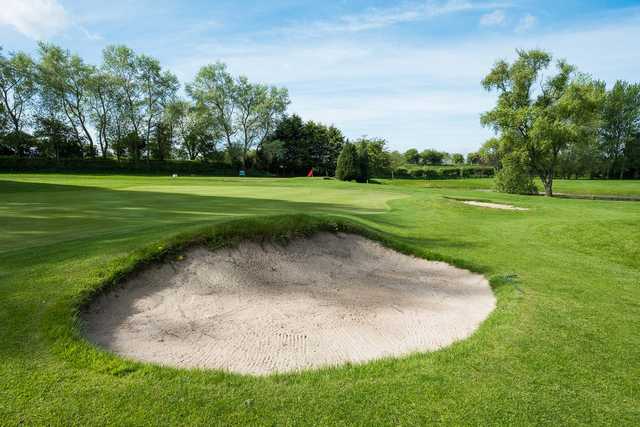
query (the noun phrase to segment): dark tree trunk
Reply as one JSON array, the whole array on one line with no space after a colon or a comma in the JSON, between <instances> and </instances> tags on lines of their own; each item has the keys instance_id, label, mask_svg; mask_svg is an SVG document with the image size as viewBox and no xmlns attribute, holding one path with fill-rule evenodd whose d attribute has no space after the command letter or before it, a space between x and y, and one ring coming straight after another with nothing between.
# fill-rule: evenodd
<instances>
[{"instance_id":1,"label":"dark tree trunk","mask_svg":"<svg viewBox=\"0 0 640 427\"><path fill-rule=\"evenodd\" d=\"M620 171L619 178L620 180L624 179L624 175L626 166L626 156L627 155L623 154L622 159Z\"/></svg>"},{"instance_id":2,"label":"dark tree trunk","mask_svg":"<svg viewBox=\"0 0 640 427\"><path fill-rule=\"evenodd\" d=\"M543 183L545 196L548 197L552 197L553 195L553 175L545 175L540 177Z\"/></svg>"}]
</instances>

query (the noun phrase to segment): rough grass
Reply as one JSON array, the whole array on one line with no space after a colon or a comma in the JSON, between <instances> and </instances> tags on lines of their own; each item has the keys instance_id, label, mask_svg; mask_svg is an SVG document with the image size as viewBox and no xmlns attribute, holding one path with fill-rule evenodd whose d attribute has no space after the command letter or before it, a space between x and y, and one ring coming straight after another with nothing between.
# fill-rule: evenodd
<instances>
[{"instance_id":1,"label":"rough grass","mask_svg":"<svg viewBox=\"0 0 640 427\"><path fill-rule=\"evenodd\" d=\"M0 175L0 424L51 425L345 424L368 425L428 424L596 424L639 425L640 421L640 268L640 203L558 199L497 194L465 188L427 188L415 185L362 185L312 179L237 179L40 175ZM96 349L82 339L76 317L78 306L100 287L112 283L141 263L176 254L184 243L198 238L216 246L241 238L288 238L292 234L343 228L358 231L404 251L432 259L441 259L488 275L498 298L498 308L471 338L438 352L311 372L256 378L211 371L177 370L127 361ZM450 198L480 199L530 208L528 212L499 211L468 206ZM606 182L607 193L620 190L619 182ZM623 192L640 192L632 185Z\"/></svg>"}]
</instances>

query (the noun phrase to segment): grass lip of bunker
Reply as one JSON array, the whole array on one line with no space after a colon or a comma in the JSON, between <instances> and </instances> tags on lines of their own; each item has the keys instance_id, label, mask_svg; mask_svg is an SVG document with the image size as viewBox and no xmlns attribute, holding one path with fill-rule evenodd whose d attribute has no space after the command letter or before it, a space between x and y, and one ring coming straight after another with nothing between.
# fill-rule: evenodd
<instances>
[{"instance_id":1,"label":"grass lip of bunker","mask_svg":"<svg viewBox=\"0 0 640 427\"><path fill-rule=\"evenodd\" d=\"M174 367L220 369L243 374L263 375L367 361L438 349L470 336L495 307L496 301L488 282L483 276L440 262L430 261L402 254L355 234L320 232L306 238L296 238L285 245L244 241L235 247L212 251L201 246L187 249L183 260L152 265L130 277L119 287L96 297L83 312L86 337L97 345L125 357Z\"/></svg>"}]
</instances>

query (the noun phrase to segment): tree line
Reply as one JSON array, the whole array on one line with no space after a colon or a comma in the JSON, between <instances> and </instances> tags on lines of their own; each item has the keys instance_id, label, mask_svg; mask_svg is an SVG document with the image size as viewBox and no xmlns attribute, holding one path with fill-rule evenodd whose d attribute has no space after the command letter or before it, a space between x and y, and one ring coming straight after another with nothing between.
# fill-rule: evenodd
<instances>
[{"instance_id":1,"label":"tree line","mask_svg":"<svg viewBox=\"0 0 640 427\"><path fill-rule=\"evenodd\" d=\"M87 64L80 56L53 44L39 43L35 57L23 52L0 53L0 156L33 159L113 159L138 163L179 159L217 162L244 168L252 168L272 174L291 176L307 174L312 167L318 175L335 176L339 153L351 143L357 151L361 164L366 155L368 167L361 169L353 179L366 180L370 175L390 176L392 169L407 164L441 164L451 157L447 154L432 150L410 150L406 153L389 152L384 139L363 137L350 142L338 128L287 114L289 99L287 89L250 82L245 76L233 76L221 62L202 67L191 82L184 85L184 97L180 93L181 84L173 73L163 68L158 60L121 45L105 47L100 65Z\"/></svg>"},{"instance_id":2,"label":"tree line","mask_svg":"<svg viewBox=\"0 0 640 427\"><path fill-rule=\"evenodd\" d=\"M338 128L287 114L289 99L287 89L251 82L244 76L233 76L220 61L202 67L191 82L184 85L184 97L180 93L181 84L175 75L162 67L158 60L121 45L105 47L100 65L87 64L81 57L53 44L39 43L35 57L23 52L0 53L0 155L20 159L52 159L58 161L70 159L111 159L136 163L146 162L157 165L157 161L177 159L213 162L280 175L291 176L306 174L312 167L317 175L335 176L338 156L348 141ZM370 153L372 174L388 174L391 163L385 140L363 137L353 142Z\"/></svg>"},{"instance_id":3,"label":"tree line","mask_svg":"<svg viewBox=\"0 0 640 427\"><path fill-rule=\"evenodd\" d=\"M135 161L157 159L224 160L250 167L250 153L267 139L285 114L289 99L287 89L251 82L244 76L232 76L223 63L202 66L192 82L185 85L186 99L179 95L180 83L175 75L162 67L157 59L137 53L125 46L110 46L104 49L101 64L97 66L86 63L81 57L53 44L39 43L37 58L22 52L12 52L6 55L0 50L0 155L23 157L70 158L114 158Z\"/></svg>"},{"instance_id":4,"label":"tree line","mask_svg":"<svg viewBox=\"0 0 640 427\"><path fill-rule=\"evenodd\" d=\"M53 44L39 43L35 57L23 52L0 53L0 156L53 159L114 159L135 162L178 159L218 162L241 168L254 168L268 173L289 176L306 174L312 167L317 175L336 176L341 153L345 151L341 178L365 181L371 176L388 176L397 171L400 176L424 177L429 166L474 164L497 169L496 183L498 190L514 192L537 192L532 179L537 176L550 196L555 177L640 178L640 85L619 81L610 88L561 59L555 63L555 72L548 72L553 62L550 54L541 50L519 51L514 62L498 61L482 83L486 90L498 93L496 107L482 115L481 123L495 131L496 137L490 139L476 152L466 155L429 149L421 151L412 148L402 153L388 150L385 139L363 137L350 142L338 128L287 114L289 98L286 88L250 82L245 76L233 76L221 62L202 67L191 82L184 85L184 93L176 76L162 67L158 60L121 45L105 47L100 65L87 64L81 57Z\"/></svg>"}]
</instances>

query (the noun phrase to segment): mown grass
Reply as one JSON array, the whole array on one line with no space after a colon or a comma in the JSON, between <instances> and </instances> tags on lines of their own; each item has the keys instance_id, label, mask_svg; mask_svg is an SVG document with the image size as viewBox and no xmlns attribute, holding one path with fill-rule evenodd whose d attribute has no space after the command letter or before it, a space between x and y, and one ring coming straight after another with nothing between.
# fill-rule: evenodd
<instances>
[{"instance_id":1,"label":"mown grass","mask_svg":"<svg viewBox=\"0 0 640 427\"><path fill-rule=\"evenodd\" d=\"M15 425L209 425L250 424L271 425L316 424L396 425L401 424L599 424L638 425L640 416L640 203L558 199L505 195L464 188L427 188L415 185L362 185L312 179L239 179L58 175L0 175L0 424ZM175 254L185 242L197 240L216 246L242 238L286 238L322 229L349 229L369 235L406 252L453 263L488 275L498 299L498 308L471 338L437 352L303 373L257 378L212 371L170 369L124 360L97 349L82 339L76 316L78 307L93 293L144 262ZM468 206L446 197L491 200L531 208L528 212L499 211ZM607 191L617 191L619 182L607 182Z\"/></svg>"},{"instance_id":2,"label":"mown grass","mask_svg":"<svg viewBox=\"0 0 640 427\"><path fill-rule=\"evenodd\" d=\"M576 180L556 179L554 182L554 192L561 194L588 196L617 196L640 197L640 180L596 180L580 179ZM490 190L493 188L494 178L471 178L466 179L423 180L417 179L393 180L385 179L379 181L385 184L402 186L434 188L475 189ZM542 191L543 187L539 180L536 180L538 188Z\"/></svg>"}]
</instances>

